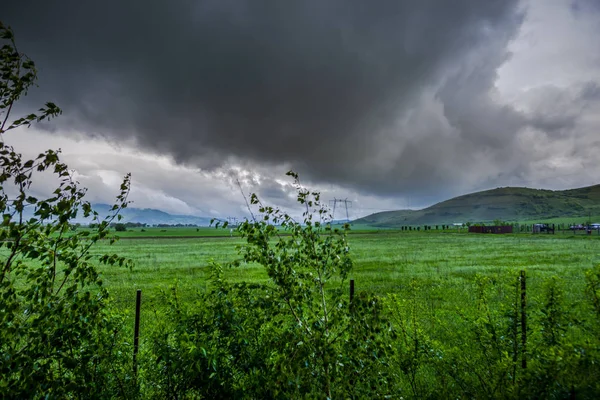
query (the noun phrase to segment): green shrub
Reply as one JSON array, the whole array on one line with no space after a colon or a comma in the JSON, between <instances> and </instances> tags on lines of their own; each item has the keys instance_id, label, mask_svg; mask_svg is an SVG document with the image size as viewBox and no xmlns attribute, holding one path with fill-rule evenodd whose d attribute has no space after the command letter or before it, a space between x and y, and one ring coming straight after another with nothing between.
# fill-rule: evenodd
<instances>
[{"instance_id":1,"label":"green shrub","mask_svg":"<svg viewBox=\"0 0 600 400\"><path fill-rule=\"evenodd\" d=\"M239 248L241 258L231 263L229 267L240 268L247 263L258 263L266 269L270 281L266 285L232 284L223 279L220 265L213 265L212 287L207 293L199 294L194 306L183 304L173 294L169 303L169 321L152 338L155 360L150 361L153 392L156 397L176 397L191 393L205 397L286 398L360 398L391 394L391 376L387 361L390 348L386 334L388 329L379 300L375 296L359 295L350 305L347 290L347 279L352 267L346 235L349 226L333 230L327 223L327 210L319 203L319 194L301 188L296 174L288 173L294 178L299 201L305 208L302 222L298 222L285 212L261 204L256 195L251 195L250 202L264 217L260 220L248 220L239 225L237 230L247 243Z\"/></svg>"},{"instance_id":2,"label":"green shrub","mask_svg":"<svg viewBox=\"0 0 600 400\"><path fill-rule=\"evenodd\" d=\"M99 240L107 238L109 224L126 204L130 177L125 178L112 215L102 222L84 199L85 190L78 187L65 163L60 162L58 152L47 150L32 160L26 160L4 141L8 132L18 127L60 115L60 109L50 102L37 113L10 122L9 117L14 104L35 81L36 71L33 62L17 51L12 31L0 22L0 37L5 43L0 49L0 109L3 121L0 127L0 210L2 217L0 228L0 398L14 398L129 397L136 392L133 378L121 357L120 320L106 309L107 293L95 268L90 250ZM30 188L38 173L54 173L57 186L50 198L36 198ZM79 213L93 218L97 226L92 230L72 230L73 220ZM124 265L127 261L115 255L101 255L95 260L110 265ZM32 216L26 217L26 209L33 209Z\"/></svg>"},{"instance_id":3,"label":"green shrub","mask_svg":"<svg viewBox=\"0 0 600 400\"><path fill-rule=\"evenodd\" d=\"M115 224L114 225L115 231L119 232L123 232L127 231L127 228L125 224L121 223L117 223Z\"/></svg>"}]
</instances>

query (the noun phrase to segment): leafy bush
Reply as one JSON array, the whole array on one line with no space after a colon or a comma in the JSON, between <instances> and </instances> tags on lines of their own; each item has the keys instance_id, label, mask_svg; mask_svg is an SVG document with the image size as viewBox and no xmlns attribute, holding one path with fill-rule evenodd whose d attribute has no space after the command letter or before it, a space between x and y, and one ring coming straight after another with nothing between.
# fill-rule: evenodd
<instances>
[{"instance_id":1,"label":"leafy bush","mask_svg":"<svg viewBox=\"0 0 600 400\"><path fill-rule=\"evenodd\" d=\"M347 227L333 230L327 223L327 210L319 203L319 194L301 188L296 174L288 173L294 178L299 201L305 208L302 222L298 222L285 212L262 204L256 195L251 195L250 202L264 217L245 221L237 229L247 243L238 249L242 258L231 263L230 267L241 268L248 263L257 263L265 267L270 281L265 285L231 284L223 278L221 266L214 264L211 289L190 306L179 302L175 294L171 298L168 314L170 321L153 338L156 367L150 377L157 397L177 397L189 392L206 397L296 398L301 397L340 398L388 395L392 388L387 360L390 347L386 340L388 327L382 315L382 307L377 297L361 294L350 305L346 286L352 263L346 238Z\"/></svg>"},{"instance_id":2,"label":"leafy bush","mask_svg":"<svg viewBox=\"0 0 600 400\"><path fill-rule=\"evenodd\" d=\"M59 108L50 102L38 112L10 122L10 113L15 103L35 81L36 71L33 62L17 51L12 31L0 22L0 36L5 43L0 50L0 113L2 117L0 149L0 210L2 217L0 232L1 269L0 276L0 398L39 398L98 397L102 394L128 396L134 392L133 378L124 368L127 364L120 359L120 319L106 310L107 293L95 268L90 250L95 243L108 237L108 225L125 205L129 190L129 176L123 183L111 216L102 222L84 199L85 190L78 187L65 163L60 162L58 151L48 150L31 160L26 160L4 141L7 131L61 114ZM58 185L50 198L35 198L31 189L37 173L54 174ZM72 221L79 213L94 219L98 226L91 231L72 231ZM126 264L126 260L111 254L99 256L99 261L108 265ZM26 210L33 210L29 217Z\"/></svg>"}]
</instances>

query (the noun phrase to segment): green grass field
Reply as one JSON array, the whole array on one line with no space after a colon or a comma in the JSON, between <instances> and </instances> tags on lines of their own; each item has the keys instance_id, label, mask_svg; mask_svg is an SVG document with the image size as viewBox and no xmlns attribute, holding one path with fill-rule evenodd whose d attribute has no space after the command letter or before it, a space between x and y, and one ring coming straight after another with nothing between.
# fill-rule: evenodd
<instances>
[{"instance_id":1,"label":"green grass field","mask_svg":"<svg viewBox=\"0 0 600 400\"><path fill-rule=\"evenodd\" d=\"M583 295L584 271L600 262L600 236L595 232L592 236L565 234L548 235L544 234L485 235L464 233L374 231L348 235L355 266L349 278L355 280L356 290L382 294L394 293L407 296L412 281L420 287L419 294L426 301L435 303L435 307L454 308L474 299L474 285L476 274L487 276L495 280L512 281L523 268L527 271L529 286L533 300L544 279L556 275L563 283L570 300L577 302ZM132 311L136 288L142 290L146 311L161 304L161 292L176 285L183 299L191 298L196 290L206 290L210 274L209 264L211 260L224 264L236 258L236 246L244 243L240 237L229 237L229 231L206 229L199 231L182 229L163 232L146 231L151 237L163 233L163 238L131 238L139 232L125 232L132 237L120 234L123 238L110 248L103 243L94 250L99 253L108 251L131 258L135 263L132 271L116 267L100 267L104 282L119 309ZM237 268L226 268L224 276L235 281L267 282L267 276L260 265L243 265ZM226 237L207 237L226 234ZM198 237L192 238L193 233L198 233Z\"/></svg>"}]
</instances>

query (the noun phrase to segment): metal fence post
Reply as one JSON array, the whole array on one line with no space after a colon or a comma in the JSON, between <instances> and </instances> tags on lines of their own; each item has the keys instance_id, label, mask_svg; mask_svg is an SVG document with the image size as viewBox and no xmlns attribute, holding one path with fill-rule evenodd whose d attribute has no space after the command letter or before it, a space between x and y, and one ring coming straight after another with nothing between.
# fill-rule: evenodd
<instances>
[{"instance_id":1,"label":"metal fence post","mask_svg":"<svg viewBox=\"0 0 600 400\"><path fill-rule=\"evenodd\" d=\"M350 280L350 308L352 308L353 299L354 297L354 293L355 289L354 280Z\"/></svg>"}]
</instances>

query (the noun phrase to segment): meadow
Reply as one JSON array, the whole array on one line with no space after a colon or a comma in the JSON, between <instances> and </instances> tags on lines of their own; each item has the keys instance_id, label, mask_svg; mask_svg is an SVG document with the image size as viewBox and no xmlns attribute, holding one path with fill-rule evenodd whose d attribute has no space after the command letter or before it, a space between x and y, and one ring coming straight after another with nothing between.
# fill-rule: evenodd
<instances>
[{"instance_id":1,"label":"meadow","mask_svg":"<svg viewBox=\"0 0 600 400\"><path fill-rule=\"evenodd\" d=\"M520 270L526 270L531 296L535 296L546 279L556 275L565 288L568 298L574 302L580 301L583 294L585 271L600 263L600 236L595 232L590 236L579 233L536 234L488 235L453 231L408 232L365 229L361 227L351 232L348 239L354 263L349 279L355 280L356 290L379 294L395 294L406 296L412 283L420 287L419 295L426 301L435 303L435 307L448 308L463 307L465 302L474 301L475 276L484 276L496 280L515 280ZM132 270L116 267L99 267L105 285L109 290L117 308L127 312L133 310L135 291L141 288L146 312L161 302L161 293L176 285L182 298L192 298L195 292L206 290L210 276L209 263L213 261L224 265L237 258L236 246L243 245L243 239L230 236L229 229L202 228L198 231L188 228L148 228L145 233L137 229L119 233L121 239L109 248L107 244L98 245L93 252L102 253L109 251L130 258L135 263ZM239 267L224 268L225 276L233 282L267 283L268 279L264 267L254 264L243 264Z\"/></svg>"},{"instance_id":2,"label":"meadow","mask_svg":"<svg viewBox=\"0 0 600 400\"><path fill-rule=\"evenodd\" d=\"M568 397L594 398L600 389L596 381L598 352L596 316L586 273L600 264L600 235L566 232L553 235L524 233L503 235L467 233L465 229L444 231L413 231L371 230L362 228L349 232L348 241L354 265L348 277L355 282L356 295L370 302L374 295L381 299L383 320L372 321L377 337L357 339L357 346L384 352L388 360L374 370L362 395L372 396L377 375L391 373L395 393L408 398L438 398L447 396L527 398ZM152 373L155 360L189 351L194 355L196 346L216 346L213 351L218 353L223 340L232 344L263 331L259 326L273 326L270 318L260 313L249 318L246 301L259 303L267 298L261 289L245 301L245 289L235 290L223 298L211 293L211 261L224 265L223 278L231 284L246 282L271 285L262 265L241 263L239 267L226 267L239 256L236 248L246 243L242 238L208 234L195 238L174 229L167 237L135 238L135 231L117 242L110 250L134 260L133 269L99 267L105 283L111 294L115 308L125 314L126 336L132 335L135 290L142 289L141 340L141 363L147 367L149 383L161 379ZM199 356L187 355L177 364L162 364L161 371L176 375L189 373L190 380L206 367L185 367ZM263 337L272 344L257 344L252 357L269 357L264 347L284 345L275 333ZM328 290L349 295L349 282L333 279ZM521 283L518 278L522 270L526 275L526 306L522 299ZM215 333L220 319L228 315L228 322L219 335ZM391 344L388 351L378 347L377 342ZM103 252L108 250L103 243L94 251ZM241 336L230 331L232 322ZM257 328L248 322L259 318ZM527 360L528 370L521 366L521 360ZM238 312L241 320L229 321ZM204 328L199 327L198 317L204 320ZM230 307L234 314L222 313ZM157 351L166 348L177 353ZM527 328L522 325L525 313ZM176 303L172 291L176 286Z\"/></svg>"}]
</instances>

